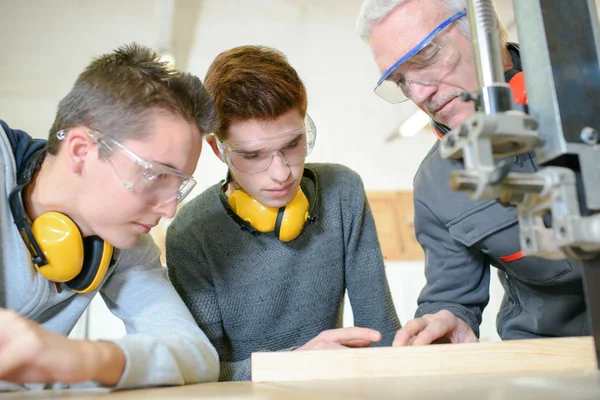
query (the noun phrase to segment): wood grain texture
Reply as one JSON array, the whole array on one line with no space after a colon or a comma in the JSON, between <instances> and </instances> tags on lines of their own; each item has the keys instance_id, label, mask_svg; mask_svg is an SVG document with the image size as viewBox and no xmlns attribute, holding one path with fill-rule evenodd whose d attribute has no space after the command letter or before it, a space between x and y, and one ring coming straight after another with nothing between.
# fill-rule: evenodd
<instances>
[{"instance_id":1,"label":"wood grain texture","mask_svg":"<svg viewBox=\"0 0 600 400\"><path fill-rule=\"evenodd\" d=\"M592 337L580 337L578 338L557 338L462 344L451 344L397 348L378 348L262 353L252 353L252 381L259 382L360 379L367 378L460 375L470 375L486 373L505 373L543 371L596 370L596 361Z\"/></svg>"},{"instance_id":2,"label":"wood grain texture","mask_svg":"<svg viewBox=\"0 0 600 400\"><path fill-rule=\"evenodd\" d=\"M424 260L424 254L422 249L416 239L414 231L414 217L413 194L411 191L384 192L377 191L370 191L366 193L375 221L378 236L385 261L407 261Z\"/></svg>"}]
</instances>

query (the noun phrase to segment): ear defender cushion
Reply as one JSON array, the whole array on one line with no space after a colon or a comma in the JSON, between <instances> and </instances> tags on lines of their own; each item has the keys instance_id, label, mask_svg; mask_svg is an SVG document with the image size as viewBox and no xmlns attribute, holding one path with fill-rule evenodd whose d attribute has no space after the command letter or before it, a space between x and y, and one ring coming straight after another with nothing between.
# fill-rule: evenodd
<instances>
[{"instance_id":1,"label":"ear defender cushion","mask_svg":"<svg viewBox=\"0 0 600 400\"><path fill-rule=\"evenodd\" d=\"M83 293L95 290L103 280L111 260L113 252L113 247L97 236L82 238L80 231L72 220L63 214L56 212L46 212L39 217L32 223L32 231L42 251L48 260L48 264L41 266L35 265L42 276L53 282L66 282L67 286L76 292Z\"/></svg>"},{"instance_id":2,"label":"ear defender cushion","mask_svg":"<svg viewBox=\"0 0 600 400\"><path fill-rule=\"evenodd\" d=\"M93 291L102 283L112 259L113 251L113 247L98 236L91 236L83 239L84 254L85 254L80 274L65 284L74 291L80 293L85 293Z\"/></svg>"},{"instance_id":3,"label":"ear defender cushion","mask_svg":"<svg viewBox=\"0 0 600 400\"><path fill-rule=\"evenodd\" d=\"M272 232L275 228L278 210L277 208L267 207L256 200L243 190L237 189L232 192L228 199L228 205L239 217L260 232Z\"/></svg>"},{"instance_id":4,"label":"ear defender cushion","mask_svg":"<svg viewBox=\"0 0 600 400\"><path fill-rule=\"evenodd\" d=\"M244 191L239 189L234 191L229 197L228 202L229 207L243 220L249 224L259 232L274 232L279 239L286 242L295 239L301 232L308 217L309 203L307 198L299 185L295 196L287 206L281 208L267 207L259 202Z\"/></svg>"},{"instance_id":5,"label":"ear defender cushion","mask_svg":"<svg viewBox=\"0 0 600 400\"><path fill-rule=\"evenodd\" d=\"M41 275L53 282L64 282L69 281L76 277L81 271L84 257L84 248L80 232L72 220L63 214L56 212L48 212L43 214L34 221L32 225L32 232L42 251L48 260L48 264L41 266L35 265Z\"/></svg>"},{"instance_id":6,"label":"ear defender cushion","mask_svg":"<svg viewBox=\"0 0 600 400\"><path fill-rule=\"evenodd\" d=\"M48 212L41 215L30 225L25 210L23 200L23 188L31 181L34 174L40 167L46 155L45 149L40 149L28 158L18 173L18 185L11 192L9 196L9 202L14 221L32 255L33 264L42 276L52 282L66 282L67 286L77 292L83 293L95 290L103 280L112 258L113 247L98 237L94 237L83 239L77 225L67 216L57 212Z\"/></svg>"},{"instance_id":7,"label":"ear defender cushion","mask_svg":"<svg viewBox=\"0 0 600 400\"><path fill-rule=\"evenodd\" d=\"M279 211L280 217L277 222L275 229L275 233L281 241L287 242L292 240L299 236L308 218L309 202L306 196L299 186L298 190L294 198L286 207L282 207Z\"/></svg>"}]
</instances>

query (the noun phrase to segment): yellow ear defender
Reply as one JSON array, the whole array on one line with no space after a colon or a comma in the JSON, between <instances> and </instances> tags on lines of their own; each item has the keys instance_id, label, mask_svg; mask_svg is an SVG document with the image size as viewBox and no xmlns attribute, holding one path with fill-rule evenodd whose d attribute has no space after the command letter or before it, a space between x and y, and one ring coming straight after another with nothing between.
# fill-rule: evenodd
<instances>
[{"instance_id":1,"label":"yellow ear defender","mask_svg":"<svg viewBox=\"0 0 600 400\"><path fill-rule=\"evenodd\" d=\"M31 224L24 207L23 196L23 190L29 183L45 157L45 150L38 150L25 163L19 174L17 185L11 192L9 196L9 202L14 221L32 256L32 262L41 275L53 282L63 282L74 291L80 293L86 293L95 290L100 284L105 276L112 259L113 247L97 236L82 238L80 231L72 220L65 215L57 212L47 212L38 217Z\"/></svg>"},{"instance_id":2,"label":"yellow ear defender","mask_svg":"<svg viewBox=\"0 0 600 400\"><path fill-rule=\"evenodd\" d=\"M261 232L265 233L272 232L282 241L287 242L297 238L302 231L306 222L314 222L315 218L315 212L317 201L319 195L317 179L313 171L305 167L304 176L312 181L315 186L315 199L311 205L299 185L296 195L289 204L280 208L269 207L262 204L241 189L234 190L228 198L225 194L227 185L231 179L230 174L221 186L220 195L221 202L230 216L244 229L252 233Z\"/></svg>"}]
</instances>

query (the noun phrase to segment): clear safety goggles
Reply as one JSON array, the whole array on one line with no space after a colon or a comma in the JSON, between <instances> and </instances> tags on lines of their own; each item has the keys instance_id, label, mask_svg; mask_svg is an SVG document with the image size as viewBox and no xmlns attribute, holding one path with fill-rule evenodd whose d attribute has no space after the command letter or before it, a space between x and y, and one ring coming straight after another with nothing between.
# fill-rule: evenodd
<instances>
[{"instance_id":1,"label":"clear safety goggles","mask_svg":"<svg viewBox=\"0 0 600 400\"><path fill-rule=\"evenodd\" d=\"M232 143L225 143L217 137L218 148L229 167L232 167L242 172L249 173L257 173L262 172L268 169L272 163L275 156L278 156L286 166L291 166L301 164L307 156L313 149L316 138L316 128L312 120L307 114L305 120L304 127L264 139L249 141L240 141Z\"/></svg>"},{"instance_id":2,"label":"clear safety goggles","mask_svg":"<svg viewBox=\"0 0 600 400\"><path fill-rule=\"evenodd\" d=\"M439 80L448 70L457 54L455 47L451 42L442 38L440 34L445 28L458 19L467 15L464 10L455 14L443 22L405 55L394 64L381 76L374 90L376 94L385 100L393 104L400 103L413 99L411 84L428 85L426 86L436 85Z\"/></svg>"},{"instance_id":3,"label":"clear safety goggles","mask_svg":"<svg viewBox=\"0 0 600 400\"><path fill-rule=\"evenodd\" d=\"M139 196L144 204L155 207L161 207L174 201L181 202L191 191L196 184L194 178L190 175L168 166L144 160L115 140L96 130L88 129L88 134L93 138L94 142L105 155L125 187L132 192ZM62 141L66 136L67 132L62 130L57 133L57 137Z\"/></svg>"}]
</instances>

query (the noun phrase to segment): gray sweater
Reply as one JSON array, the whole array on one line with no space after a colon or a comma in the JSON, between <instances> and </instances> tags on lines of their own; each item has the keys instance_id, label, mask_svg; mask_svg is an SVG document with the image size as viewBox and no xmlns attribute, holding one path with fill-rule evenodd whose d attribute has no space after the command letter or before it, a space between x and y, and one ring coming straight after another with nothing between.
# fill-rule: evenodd
<instances>
[{"instance_id":1,"label":"gray sweater","mask_svg":"<svg viewBox=\"0 0 600 400\"><path fill-rule=\"evenodd\" d=\"M8 194L16 184L16 161L6 132L0 126L0 190L4 195L0 197L0 307L14 310L24 317L37 322L47 329L64 335L68 335L95 295L99 292L112 312L124 322L128 335L114 342L125 352L126 364L124 373L116 388L120 389L149 386L185 384L216 380L218 375L218 361L216 351L196 323L168 280L165 268L160 265L159 257L160 251L149 235L142 236L138 245L131 250L115 252L113 263L99 289L90 293L78 294L63 285L61 293L57 292L55 285L41 276L32 264L30 255L13 221L8 202ZM0 381L0 391L26 389L26 387ZM96 385L93 381L76 386ZM18 130L10 134L27 135ZM28 388L39 388L41 385L32 385ZM54 388L64 387L59 382Z\"/></svg>"},{"instance_id":2,"label":"gray sweater","mask_svg":"<svg viewBox=\"0 0 600 400\"><path fill-rule=\"evenodd\" d=\"M213 186L184 206L168 229L166 242L169 277L199 325L215 346L221 359L221 380L250 380L250 353L260 351L279 351L303 345L322 331L342 327L344 293L347 288L353 312L355 326L368 327L378 330L384 335L380 345L390 345L396 331L400 325L389 290L382 256L371 211L367 202L362 182L357 174L344 166L331 164L308 164L319 178L320 194L316 222L305 227L299 237L290 242L281 242L271 233L253 235L241 229L227 214L219 199L219 184ZM310 202L314 201L315 192L312 183L305 179L302 186Z\"/></svg>"}]
</instances>

